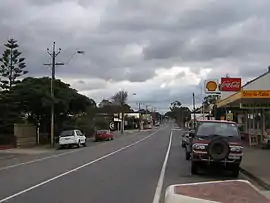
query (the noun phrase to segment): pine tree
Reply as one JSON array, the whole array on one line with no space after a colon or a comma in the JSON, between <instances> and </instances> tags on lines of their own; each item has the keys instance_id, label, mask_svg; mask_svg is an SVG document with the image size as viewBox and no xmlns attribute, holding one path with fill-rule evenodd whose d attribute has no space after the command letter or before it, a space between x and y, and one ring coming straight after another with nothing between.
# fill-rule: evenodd
<instances>
[{"instance_id":1,"label":"pine tree","mask_svg":"<svg viewBox=\"0 0 270 203\"><path fill-rule=\"evenodd\" d=\"M9 89L21 81L18 78L28 73L29 72L25 70L26 66L25 62L25 58L21 57L21 52L18 51L18 49L19 45L18 45L16 40L12 39L9 39L7 43L3 45L6 47L6 48L0 59L1 66L0 68L1 82L1 86L3 90L11 90Z\"/></svg>"}]
</instances>

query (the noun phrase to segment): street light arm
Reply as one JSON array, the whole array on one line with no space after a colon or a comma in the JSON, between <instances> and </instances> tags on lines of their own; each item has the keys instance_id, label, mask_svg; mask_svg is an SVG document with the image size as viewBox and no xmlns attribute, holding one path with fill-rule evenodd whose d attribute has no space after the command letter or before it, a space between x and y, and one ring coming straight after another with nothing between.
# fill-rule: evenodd
<instances>
[{"instance_id":1,"label":"street light arm","mask_svg":"<svg viewBox=\"0 0 270 203\"><path fill-rule=\"evenodd\" d=\"M65 62L66 65L70 63L71 59L77 54L85 54L85 52L81 50L77 50L79 51L75 51L70 57L66 63Z\"/></svg>"}]
</instances>

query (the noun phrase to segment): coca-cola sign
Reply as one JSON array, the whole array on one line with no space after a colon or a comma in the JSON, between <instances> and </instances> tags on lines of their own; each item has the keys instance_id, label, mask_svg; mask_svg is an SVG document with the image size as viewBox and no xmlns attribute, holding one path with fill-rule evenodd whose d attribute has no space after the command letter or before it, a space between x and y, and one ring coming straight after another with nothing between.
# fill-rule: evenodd
<instances>
[{"instance_id":1,"label":"coca-cola sign","mask_svg":"<svg viewBox=\"0 0 270 203\"><path fill-rule=\"evenodd\" d=\"M227 91L236 92L241 90L241 78L221 78L220 89L220 91Z\"/></svg>"}]
</instances>

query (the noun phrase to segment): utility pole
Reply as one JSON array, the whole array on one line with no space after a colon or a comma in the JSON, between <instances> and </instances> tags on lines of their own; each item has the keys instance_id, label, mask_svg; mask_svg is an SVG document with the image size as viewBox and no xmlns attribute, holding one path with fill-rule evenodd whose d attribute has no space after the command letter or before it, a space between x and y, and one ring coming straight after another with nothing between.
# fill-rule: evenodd
<instances>
[{"instance_id":1,"label":"utility pole","mask_svg":"<svg viewBox=\"0 0 270 203\"><path fill-rule=\"evenodd\" d=\"M49 48L47 48L47 52L51 57L51 63L49 64L43 64L46 65L51 66L52 70L51 77L51 100L52 98L51 107L51 139L50 143L52 148L54 145L54 123L55 113L54 105L55 101L54 94L54 90L55 72L55 67L58 65L64 65L64 63L56 63L56 58L59 54L61 52L61 48L60 47L56 53L55 46L55 42L53 42L52 51L50 52Z\"/></svg>"},{"instance_id":2,"label":"utility pole","mask_svg":"<svg viewBox=\"0 0 270 203\"><path fill-rule=\"evenodd\" d=\"M193 126L195 130L195 115L196 117L195 110L195 95L193 92L192 96L193 100L193 117L194 115Z\"/></svg>"},{"instance_id":3,"label":"utility pole","mask_svg":"<svg viewBox=\"0 0 270 203\"><path fill-rule=\"evenodd\" d=\"M141 128L141 111L140 113L141 108L141 104L139 101L138 105L139 119L138 129L140 132Z\"/></svg>"}]
</instances>

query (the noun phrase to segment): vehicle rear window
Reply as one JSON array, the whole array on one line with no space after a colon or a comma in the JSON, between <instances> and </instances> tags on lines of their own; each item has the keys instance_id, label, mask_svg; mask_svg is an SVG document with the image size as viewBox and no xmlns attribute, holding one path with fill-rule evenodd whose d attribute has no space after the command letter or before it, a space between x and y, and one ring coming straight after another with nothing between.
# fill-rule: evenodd
<instances>
[{"instance_id":1,"label":"vehicle rear window","mask_svg":"<svg viewBox=\"0 0 270 203\"><path fill-rule=\"evenodd\" d=\"M97 134L101 134L108 133L110 131L106 130L99 130L98 129Z\"/></svg>"},{"instance_id":2,"label":"vehicle rear window","mask_svg":"<svg viewBox=\"0 0 270 203\"><path fill-rule=\"evenodd\" d=\"M63 131L60 133L60 137L74 136L74 131L72 130L66 130L68 131Z\"/></svg>"},{"instance_id":3,"label":"vehicle rear window","mask_svg":"<svg viewBox=\"0 0 270 203\"><path fill-rule=\"evenodd\" d=\"M229 136L239 136L239 134L238 129L236 124L230 123L206 122L201 122L198 126L197 133L195 133L199 136L204 136L211 135L216 134L214 135Z\"/></svg>"}]
</instances>

